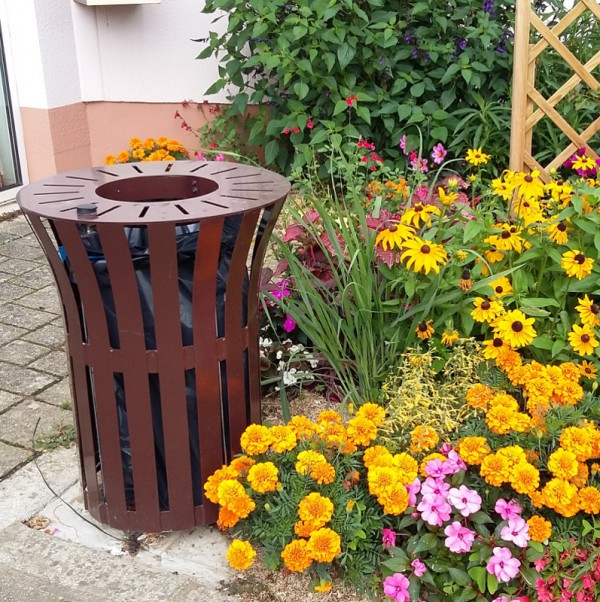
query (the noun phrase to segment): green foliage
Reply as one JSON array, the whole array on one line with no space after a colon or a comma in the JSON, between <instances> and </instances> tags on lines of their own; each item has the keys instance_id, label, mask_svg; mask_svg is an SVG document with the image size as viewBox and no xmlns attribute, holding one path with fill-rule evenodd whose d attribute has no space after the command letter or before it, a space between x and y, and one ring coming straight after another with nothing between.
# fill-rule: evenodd
<instances>
[{"instance_id":1,"label":"green foliage","mask_svg":"<svg viewBox=\"0 0 600 602\"><path fill-rule=\"evenodd\" d=\"M483 10L481 0L428 1L352 0L261 0L249 3L238 0L208 0L202 12L216 15L215 21L229 17L225 33L210 32L199 58L219 57L219 78L207 91L210 95L228 87L233 104L229 116L244 116L249 104L261 105L259 113L246 116L250 144L264 148L267 164L277 163L281 168L308 163L309 147L325 140L329 129L345 136L369 138L391 158L399 156L398 146L401 136L415 124L424 132L426 149L441 141L461 152L469 142L485 145L498 157L506 158L509 124L508 104L511 61L510 31L514 0L496 1L493 15Z\"/></svg>"}]
</instances>

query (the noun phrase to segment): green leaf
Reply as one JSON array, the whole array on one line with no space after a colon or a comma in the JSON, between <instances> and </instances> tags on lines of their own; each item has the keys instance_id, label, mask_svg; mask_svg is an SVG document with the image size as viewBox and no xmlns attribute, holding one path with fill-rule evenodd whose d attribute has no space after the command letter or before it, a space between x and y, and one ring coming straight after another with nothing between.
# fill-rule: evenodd
<instances>
[{"instance_id":1,"label":"green leaf","mask_svg":"<svg viewBox=\"0 0 600 602\"><path fill-rule=\"evenodd\" d=\"M554 342L551 338L545 335L536 337L531 344L536 348L548 350L552 350Z\"/></svg>"},{"instance_id":2,"label":"green leaf","mask_svg":"<svg viewBox=\"0 0 600 602\"><path fill-rule=\"evenodd\" d=\"M248 102L248 94L244 93L240 93L236 95L229 111L229 115L242 115L245 113Z\"/></svg>"},{"instance_id":3,"label":"green leaf","mask_svg":"<svg viewBox=\"0 0 600 602\"><path fill-rule=\"evenodd\" d=\"M466 571L459 569L455 567L451 567L447 570L455 583L461 586L466 586L471 580L470 576L468 575Z\"/></svg>"},{"instance_id":4,"label":"green leaf","mask_svg":"<svg viewBox=\"0 0 600 602\"><path fill-rule=\"evenodd\" d=\"M499 583L495 575L488 572L487 577L487 586L488 590L492 595L497 591Z\"/></svg>"},{"instance_id":5,"label":"green leaf","mask_svg":"<svg viewBox=\"0 0 600 602\"><path fill-rule=\"evenodd\" d=\"M467 69L461 69L461 74L466 83L468 84L470 83L473 76L473 72L471 70Z\"/></svg>"},{"instance_id":6,"label":"green leaf","mask_svg":"<svg viewBox=\"0 0 600 602\"><path fill-rule=\"evenodd\" d=\"M369 110L366 106L357 104L355 108L356 108L356 112L358 116L362 119L368 124L370 125L371 123L370 111Z\"/></svg>"},{"instance_id":7,"label":"green leaf","mask_svg":"<svg viewBox=\"0 0 600 602\"><path fill-rule=\"evenodd\" d=\"M337 51L337 55L340 66L341 69L345 69L355 55L357 51L349 45L345 43L340 46Z\"/></svg>"},{"instance_id":8,"label":"green leaf","mask_svg":"<svg viewBox=\"0 0 600 602\"><path fill-rule=\"evenodd\" d=\"M404 104L402 104L397 107L397 114L400 121L407 119L411 114L412 112L412 107L408 105Z\"/></svg>"},{"instance_id":9,"label":"green leaf","mask_svg":"<svg viewBox=\"0 0 600 602\"><path fill-rule=\"evenodd\" d=\"M436 548L438 543L438 538L436 534L432 533L427 533L421 537L414 549L414 553L416 554L423 551L430 551Z\"/></svg>"},{"instance_id":10,"label":"green leaf","mask_svg":"<svg viewBox=\"0 0 600 602\"><path fill-rule=\"evenodd\" d=\"M432 128L431 133L431 138L434 140L438 140L443 143L446 143L448 135L448 129L443 126L440 126Z\"/></svg>"},{"instance_id":11,"label":"green leaf","mask_svg":"<svg viewBox=\"0 0 600 602\"><path fill-rule=\"evenodd\" d=\"M485 592L486 586L486 569L483 567L472 567L466 572L470 575L477 585L480 592Z\"/></svg>"},{"instance_id":12,"label":"green leaf","mask_svg":"<svg viewBox=\"0 0 600 602\"><path fill-rule=\"evenodd\" d=\"M465 227L463 235L463 243L467 244L466 243L473 239L483 230L485 226L483 222L479 220L470 220Z\"/></svg>"},{"instance_id":13,"label":"green leaf","mask_svg":"<svg viewBox=\"0 0 600 602\"><path fill-rule=\"evenodd\" d=\"M310 144L313 145L319 144L323 142L328 138L328 131L322 128L318 130L311 136Z\"/></svg>"},{"instance_id":14,"label":"green leaf","mask_svg":"<svg viewBox=\"0 0 600 602\"><path fill-rule=\"evenodd\" d=\"M301 100L306 97L309 91L309 87L305 82L301 81L294 84L293 88L298 98L298 100Z\"/></svg>"},{"instance_id":15,"label":"green leaf","mask_svg":"<svg viewBox=\"0 0 600 602\"><path fill-rule=\"evenodd\" d=\"M333 117L341 113L347 109L348 105L345 100L338 100L335 105L333 113Z\"/></svg>"},{"instance_id":16,"label":"green leaf","mask_svg":"<svg viewBox=\"0 0 600 602\"><path fill-rule=\"evenodd\" d=\"M413 97L418 98L422 96L425 90L425 83L423 82L417 82L417 83L412 86L411 86L410 90L411 94Z\"/></svg>"},{"instance_id":17,"label":"green leaf","mask_svg":"<svg viewBox=\"0 0 600 602\"><path fill-rule=\"evenodd\" d=\"M280 151L279 144L277 140L272 140L267 143L265 150L265 162L267 165L273 163L277 157Z\"/></svg>"}]
</instances>

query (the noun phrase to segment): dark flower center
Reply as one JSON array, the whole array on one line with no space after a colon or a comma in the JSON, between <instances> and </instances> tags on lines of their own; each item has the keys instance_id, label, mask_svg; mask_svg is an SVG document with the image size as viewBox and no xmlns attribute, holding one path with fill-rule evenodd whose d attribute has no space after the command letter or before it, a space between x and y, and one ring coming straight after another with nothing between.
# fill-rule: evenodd
<instances>
[{"instance_id":1,"label":"dark flower center","mask_svg":"<svg viewBox=\"0 0 600 602\"><path fill-rule=\"evenodd\" d=\"M414 208L415 211L418 212L422 211L424 208L423 206L418 204Z\"/></svg>"},{"instance_id":2,"label":"dark flower center","mask_svg":"<svg viewBox=\"0 0 600 602\"><path fill-rule=\"evenodd\" d=\"M587 334L583 334L581 337L581 341L584 343L588 343L590 340L590 336Z\"/></svg>"},{"instance_id":3,"label":"dark flower center","mask_svg":"<svg viewBox=\"0 0 600 602\"><path fill-rule=\"evenodd\" d=\"M503 343L502 339L501 339L497 337L493 339L493 346L497 348L502 347Z\"/></svg>"},{"instance_id":4,"label":"dark flower center","mask_svg":"<svg viewBox=\"0 0 600 602\"><path fill-rule=\"evenodd\" d=\"M425 322L421 322L418 326L419 331L424 332L428 331L428 327L426 323Z\"/></svg>"},{"instance_id":5,"label":"dark flower center","mask_svg":"<svg viewBox=\"0 0 600 602\"><path fill-rule=\"evenodd\" d=\"M503 287L500 285L499 285L494 288L496 289L494 289L497 294L501 294L503 291Z\"/></svg>"},{"instance_id":6,"label":"dark flower center","mask_svg":"<svg viewBox=\"0 0 600 602\"><path fill-rule=\"evenodd\" d=\"M464 269L461 275L461 279L465 280L469 280L471 278L471 274L469 269Z\"/></svg>"},{"instance_id":7,"label":"dark flower center","mask_svg":"<svg viewBox=\"0 0 600 602\"><path fill-rule=\"evenodd\" d=\"M505 239L510 238L511 234L509 231L504 230L501 234L501 238Z\"/></svg>"},{"instance_id":8,"label":"dark flower center","mask_svg":"<svg viewBox=\"0 0 600 602\"><path fill-rule=\"evenodd\" d=\"M600 307L599 305L594 303L590 307L590 312L594 314L598 314L600 311Z\"/></svg>"},{"instance_id":9,"label":"dark flower center","mask_svg":"<svg viewBox=\"0 0 600 602\"><path fill-rule=\"evenodd\" d=\"M389 227L389 231L393 233L397 231L398 229L396 225L393 225Z\"/></svg>"},{"instance_id":10,"label":"dark flower center","mask_svg":"<svg viewBox=\"0 0 600 602\"><path fill-rule=\"evenodd\" d=\"M512 323L511 327L514 332L518 332L517 333L522 331L524 327L522 322L520 321L516 321Z\"/></svg>"},{"instance_id":11,"label":"dark flower center","mask_svg":"<svg viewBox=\"0 0 600 602\"><path fill-rule=\"evenodd\" d=\"M527 208L531 206L530 205L526 200L523 204L523 207Z\"/></svg>"},{"instance_id":12,"label":"dark flower center","mask_svg":"<svg viewBox=\"0 0 600 602\"><path fill-rule=\"evenodd\" d=\"M516 228L517 227L513 226L510 228L510 232L512 233L516 233Z\"/></svg>"},{"instance_id":13,"label":"dark flower center","mask_svg":"<svg viewBox=\"0 0 600 602\"><path fill-rule=\"evenodd\" d=\"M562 232L565 232L567 228L566 224L562 222L561 222L557 225L557 229Z\"/></svg>"},{"instance_id":14,"label":"dark flower center","mask_svg":"<svg viewBox=\"0 0 600 602\"><path fill-rule=\"evenodd\" d=\"M558 180L557 183L558 186L563 186L564 183L563 180Z\"/></svg>"},{"instance_id":15,"label":"dark flower center","mask_svg":"<svg viewBox=\"0 0 600 602\"><path fill-rule=\"evenodd\" d=\"M533 182L533 177L530 175L526 175L524 178L525 181L529 183Z\"/></svg>"},{"instance_id":16,"label":"dark flower center","mask_svg":"<svg viewBox=\"0 0 600 602\"><path fill-rule=\"evenodd\" d=\"M582 265L585 261L585 256L581 253L578 254L574 256L574 261L579 264Z\"/></svg>"},{"instance_id":17,"label":"dark flower center","mask_svg":"<svg viewBox=\"0 0 600 602\"><path fill-rule=\"evenodd\" d=\"M483 301L480 307L485 311L489 310L491 306L490 302L486 301Z\"/></svg>"},{"instance_id":18,"label":"dark flower center","mask_svg":"<svg viewBox=\"0 0 600 602\"><path fill-rule=\"evenodd\" d=\"M425 254L429 254L431 251L431 249L429 245L422 245L421 249L421 253Z\"/></svg>"}]
</instances>

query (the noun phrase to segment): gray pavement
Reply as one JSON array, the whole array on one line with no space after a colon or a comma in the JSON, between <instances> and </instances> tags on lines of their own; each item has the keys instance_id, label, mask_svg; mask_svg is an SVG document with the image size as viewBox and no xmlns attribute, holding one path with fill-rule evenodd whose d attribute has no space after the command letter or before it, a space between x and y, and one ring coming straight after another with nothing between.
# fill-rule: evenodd
<instances>
[{"instance_id":1,"label":"gray pavement","mask_svg":"<svg viewBox=\"0 0 600 602\"><path fill-rule=\"evenodd\" d=\"M91 519L83 508L78 482L77 454L73 444L64 448L58 444L68 442L72 424L72 404L64 345L64 337L59 303L51 274L42 251L23 216L0 220L0 602L161 601L233 602L239 598L227 594L226 584L234 578L225 563L226 537L211 528L149 537L142 553L132 556L123 552L119 540L124 534L110 529L106 535L86 523L51 492L42 479L41 473L54 490L81 514Z\"/></svg>"}]
</instances>

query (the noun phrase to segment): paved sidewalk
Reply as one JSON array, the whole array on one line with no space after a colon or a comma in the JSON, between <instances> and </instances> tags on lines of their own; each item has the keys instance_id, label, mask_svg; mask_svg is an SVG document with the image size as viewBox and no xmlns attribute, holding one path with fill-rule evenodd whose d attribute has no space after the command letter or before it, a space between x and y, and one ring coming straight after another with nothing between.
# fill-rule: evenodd
<instances>
[{"instance_id":1,"label":"paved sidewalk","mask_svg":"<svg viewBox=\"0 0 600 602\"><path fill-rule=\"evenodd\" d=\"M0 602L86 602L91 599L99 602L162 601L233 602L239 598L229 595L223 585L233 577L223 557L228 542L223 535L210 528L149 538L137 555L123 554L120 539L126 534L109 529L105 535L85 522L50 491L42 479L41 473L54 490L80 513L91 519L83 509L78 482L79 475L75 448L58 446L72 435L72 412L60 306L51 275L42 251L23 216L0 220Z\"/></svg>"}]
</instances>

